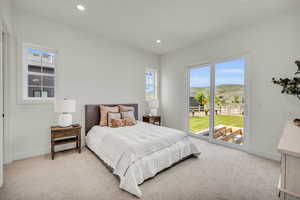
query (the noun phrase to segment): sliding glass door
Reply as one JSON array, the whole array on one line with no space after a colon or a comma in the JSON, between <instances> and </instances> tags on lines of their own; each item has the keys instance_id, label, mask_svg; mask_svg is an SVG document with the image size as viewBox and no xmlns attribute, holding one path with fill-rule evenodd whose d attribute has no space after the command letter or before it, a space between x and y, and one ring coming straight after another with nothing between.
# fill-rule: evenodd
<instances>
[{"instance_id":1,"label":"sliding glass door","mask_svg":"<svg viewBox=\"0 0 300 200\"><path fill-rule=\"evenodd\" d=\"M238 59L224 62L220 62L215 64L215 76L214 105L215 109L214 116L214 124L213 139L216 140L227 143L242 145L244 142L244 119L245 97L244 93L245 89L245 83L244 79L245 75L245 59Z\"/></svg>"},{"instance_id":2,"label":"sliding glass door","mask_svg":"<svg viewBox=\"0 0 300 200\"><path fill-rule=\"evenodd\" d=\"M204 65L202 66L198 66L194 67L189 70L189 128L189 132L194 135L202 137L208 137L210 128L210 120L209 113L211 86L211 65Z\"/></svg>"},{"instance_id":3,"label":"sliding glass door","mask_svg":"<svg viewBox=\"0 0 300 200\"><path fill-rule=\"evenodd\" d=\"M190 67L188 73L189 87L188 124L190 134L192 135L206 138L213 142L237 146L242 146L245 141L245 122L246 114L245 81L245 75L246 59L234 59L221 62L216 62L205 65Z\"/></svg>"}]
</instances>

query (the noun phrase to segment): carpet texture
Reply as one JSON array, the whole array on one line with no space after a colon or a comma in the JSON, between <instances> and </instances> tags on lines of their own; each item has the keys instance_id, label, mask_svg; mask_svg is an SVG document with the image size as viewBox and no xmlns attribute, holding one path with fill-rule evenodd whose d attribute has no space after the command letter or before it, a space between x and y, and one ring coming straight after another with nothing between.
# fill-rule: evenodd
<instances>
[{"instance_id":1,"label":"carpet texture","mask_svg":"<svg viewBox=\"0 0 300 200\"><path fill-rule=\"evenodd\" d=\"M279 173L279 163L272 161L263 159L243 152L209 143L203 140L193 139L203 154L197 159L191 158L161 173L154 178L147 181L141 185L144 200L259 200L269 200L276 199L276 189ZM49 155L41 156L18 161L4 167L4 185L0 190L0 200L84 200L120 200L139 199L126 192L119 189L119 182L117 178L111 174L99 160L88 149L84 148L81 155L74 151L69 151L56 154L55 160L51 160Z\"/></svg>"}]
</instances>

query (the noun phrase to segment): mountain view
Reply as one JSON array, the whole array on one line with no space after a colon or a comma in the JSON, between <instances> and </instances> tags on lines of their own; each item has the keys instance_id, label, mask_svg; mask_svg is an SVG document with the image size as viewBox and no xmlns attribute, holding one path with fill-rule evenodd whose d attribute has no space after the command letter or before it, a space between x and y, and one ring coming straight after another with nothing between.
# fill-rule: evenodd
<instances>
[{"instance_id":1,"label":"mountain view","mask_svg":"<svg viewBox=\"0 0 300 200\"><path fill-rule=\"evenodd\" d=\"M244 85L238 84L223 84L216 87L216 96L241 96L243 95ZM190 90L190 96L193 97L199 92L202 92L207 95L208 93L209 95L209 87L191 87Z\"/></svg>"}]
</instances>

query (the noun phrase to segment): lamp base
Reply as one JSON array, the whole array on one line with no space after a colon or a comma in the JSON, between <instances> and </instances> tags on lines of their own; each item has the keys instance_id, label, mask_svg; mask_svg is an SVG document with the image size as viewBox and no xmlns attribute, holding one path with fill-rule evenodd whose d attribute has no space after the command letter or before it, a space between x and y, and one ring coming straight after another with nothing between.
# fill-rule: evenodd
<instances>
[{"instance_id":1,"label":"lamp base","mask_svg":"<svg viewBox=\"0 0 300 200\"><path fill-rule=\"evenodd\" d=\"M63 113L59 115L58 120L58 125L62 127L67 127L72 125L72 115L68 113Z\"/></svg>"},{"instance_id":2,"label":"lamp base","mask_svg":"<svg viewBox=\"0 0 300 200\"><path fill-rule=\"evenodd\" d=\"M157 116L158 112L157 113L157 109L151 109L150 112L149 116Z\"/></svg>"}]
</instances>

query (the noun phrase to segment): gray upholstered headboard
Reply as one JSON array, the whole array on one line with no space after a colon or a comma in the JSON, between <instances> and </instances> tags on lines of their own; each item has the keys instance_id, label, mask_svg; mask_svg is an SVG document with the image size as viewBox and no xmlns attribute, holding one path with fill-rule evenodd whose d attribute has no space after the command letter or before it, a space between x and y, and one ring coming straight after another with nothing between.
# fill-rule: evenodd
<instances>
[{"instance_id":1,"label":"gray upholstered headboard","mask_svg":"<svg viewBox=\"0 0 300 200\"><path fill-rule=\"evenodd\" d=\"M98 105L85 105L85 135L87 135L88 131L94 126L99 124L100 120L100 110L99 106L101 105L110 106L114 106L121 105L133 107L135 108L134 114L136 119L138 119L138 104L102 104Z\"/></svg>"}]
</instances>

